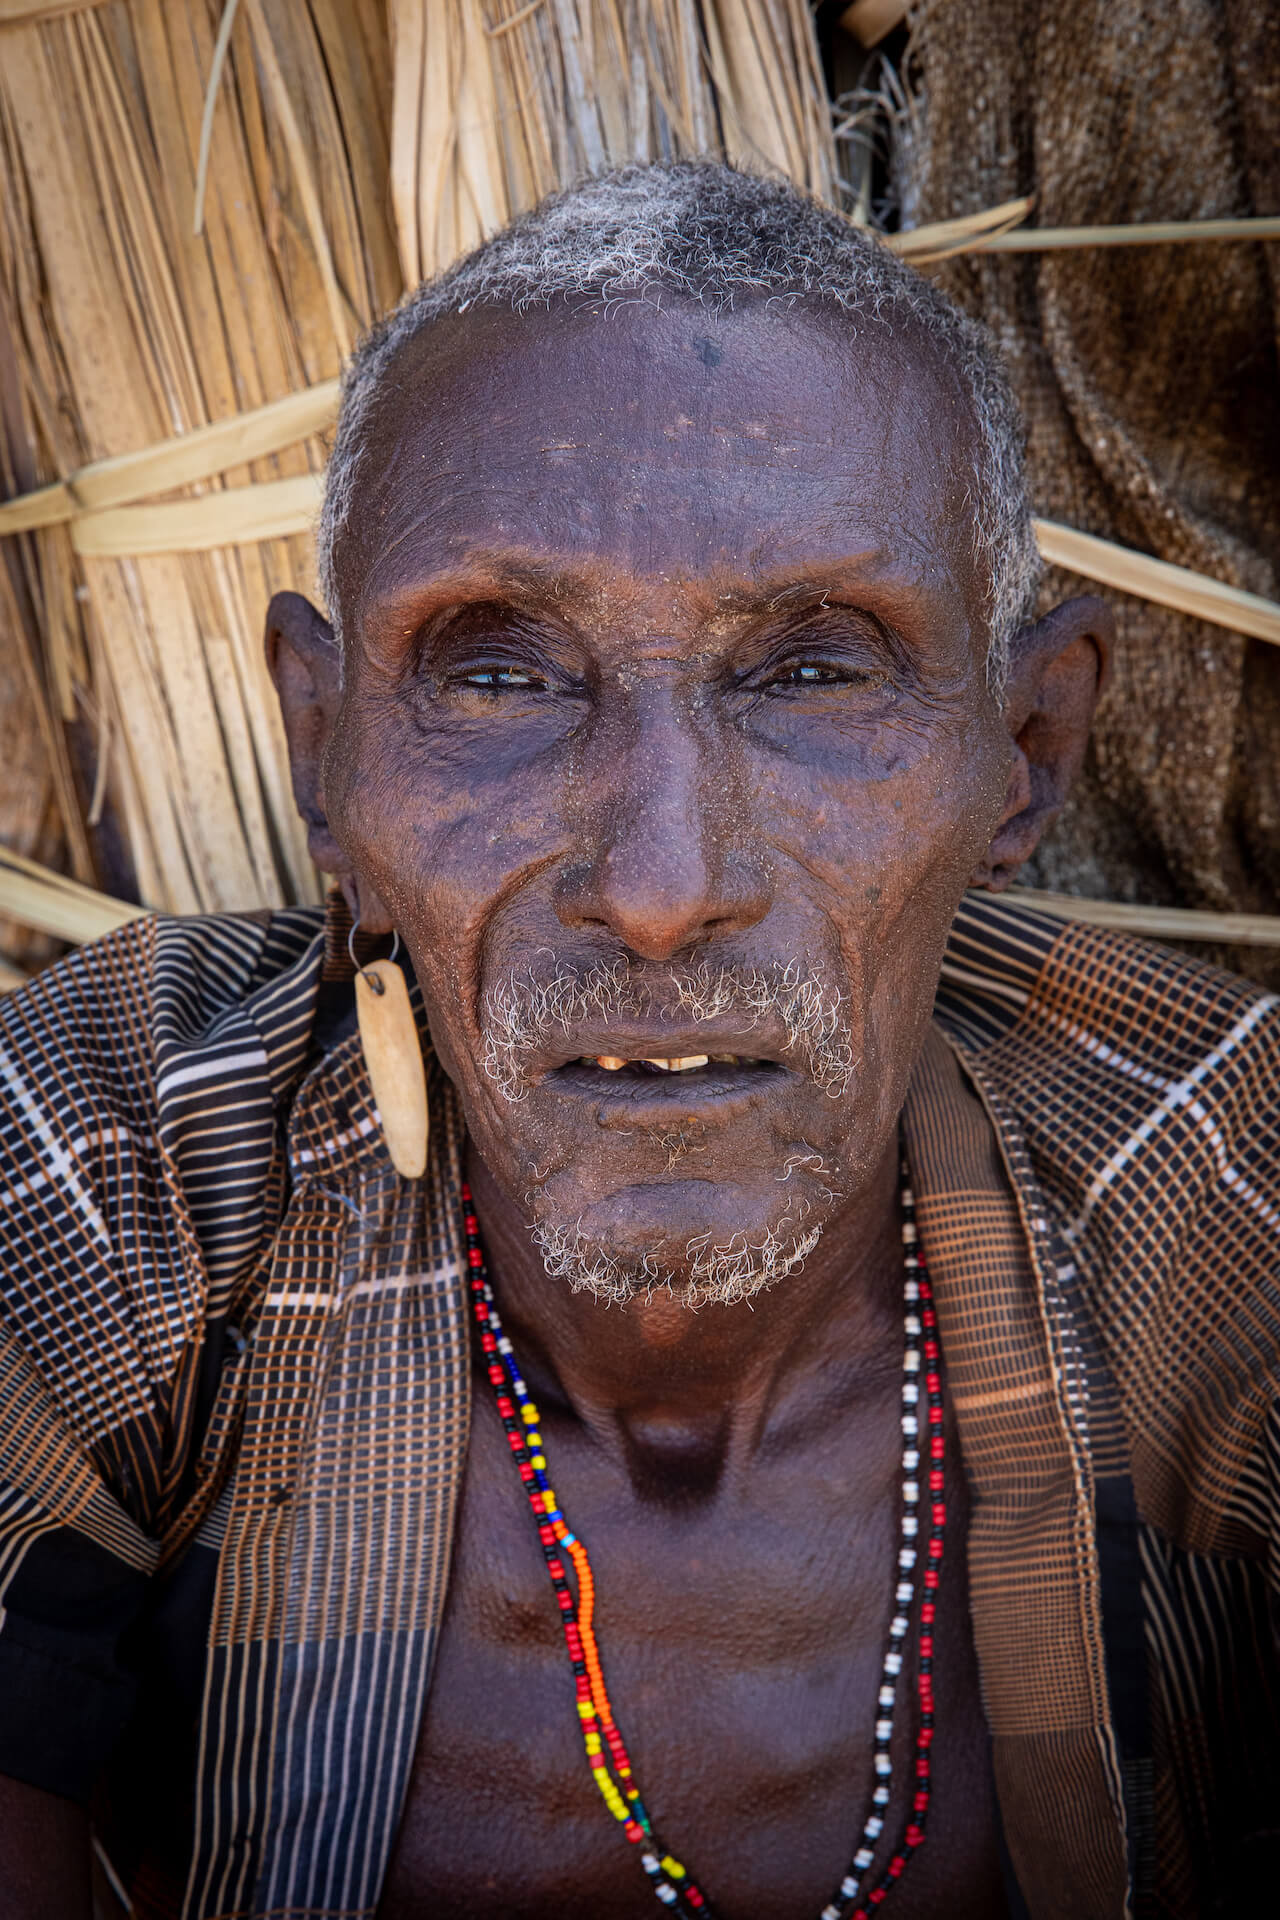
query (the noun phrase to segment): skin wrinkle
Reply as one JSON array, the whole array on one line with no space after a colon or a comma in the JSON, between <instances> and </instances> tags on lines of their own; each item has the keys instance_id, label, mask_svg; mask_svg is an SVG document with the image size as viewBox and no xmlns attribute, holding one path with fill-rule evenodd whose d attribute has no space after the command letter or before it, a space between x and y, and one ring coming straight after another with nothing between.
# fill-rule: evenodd
<instances>
[{"instance_id":1,"label":"skin wrinkle","mask_svg":"<svg viewBox=\"0 0 1280 1920\"><path fill-rule=\"evenodd\" d=\"M375 486L371 521L383 530L378 552L368 555L363 574L365 595L388 591L379 581L391 552L399 552L414 534L430 529L433 541L438 544L440 520L454 518L464 526L504 525L506 518L498 476L506 469L519 479L523 472L518 455L503 450L514 424L504 415L487 423L485 474L471 495L459 492L456 473L449 469L414 486L409 524L401 529L396 520L407 495L394 493L388 501L385 483ZM636 424L637 401L628 409L602 408L602 422L583 441L594 457L610 463L612 485L606 492L578 490L576 498L565 502L567 520L577 536L574 545L588 563L626 535L627 528L617 526L616 466L626 463L624 453L605 442L604 425L616 421L621 432ZM879 491L884 491L886 458L891 472L906 463L926 424L919 411L928 404L901 380L894 382L894 393L905 416L897 422L895 443L890 445L890 427L881 428L883 439L873 456L846 446L841 448L847 492L874 473ZM460 411L484 412L483 388L504 356L499 348L479 349L468 337L431 339L429 357L442 362L439 374L454 387L453 401ZM824 503L825 511L814 515L818 493L830 489L830 475L820 481L795 474L800 489L792 507L796 525L814 524L820 537L829 533L833 521L848 529L850 516ZM727 510L722 497L727 477L732 484L742 461L734 455L716 464L700 463L691 472L682 465L680 484L697 499L719 498L718 512ZM895 538L885 551L899 568L915 546L922 570L938 567L938 549L914 542L909 513L893 519ZM982 595L970 563L953 569L939 585L945 595L964 579L966 592L975 596L968 609L971 619L978 613ZM625 368L621 383L643 388L654 356L646 349ZM834 343L826 355L828 383L839 392L846 353ZM648 439L646 466L661 460L652 425L642 416L638 428ZM810 461L833 451L830 433L811 442ZM543 348L539 371L550 377L558 356ZM765 469L776 471L770 446L762 442L758 459ZM597 504L598 519L591 521L588 500L608 501L613 524L604 517L605 509ZM661 519L662 500L649 498L650 528ZM948 498L956 491L955 482L942 472L936 476ZM378 461L382 476L395 471L395 448L390 459ZM712 528L707 530L700 544L705 550L716 551ZM558 348L565 321L547 330ZM938 392L937 381L917 374L917 383ZM750 554L750 570L756 572L762 562L758 551ZM427 350L425 341L410 349L407 358ZM651 471L643 482L652 496L655 476ZM497 317L486 316L487 327L498 327ZM838 414L844 402L836 397L832 414ZM761 370L752 368L741 384ZM575 344L571 338L567 349L572 356ZM566 369L556 368L561 380ZM890 496L887 506L899 504Z\"/></svg>"},{"instance_id":2,"label":"skin wrinkle","mask_svg":"<svg viewBox=\"0 0 1280 1920\"><path fill-rule=\"evenodd\" d=\"M952 912L972 874L1007 880L1063 797L1086 734L1108 619L1098 603L1077 602L1019 635L1005 712L986 686L982 583L955 478L954 410L926 365L913 372L880 336L816 331L801 307L720 315L725 367L753 375L712 380L688 343L706 332L673 300L663 314L474 316L475 357L462 332L408 349L343 559L349 615L345 685L332 632L296 595L273 601L267 637L312 846L373 934L396 926L414 962L439 1059L456 1086L469 1131L468 1168L504 1319L543 1415L558 1486L600 1569L606 1660L645 1772L727 1920L785 1920L819 1910L843 1864L869 1745L898 1487L901 1270L896 1211L897 1129L909 1071L925 1034ZM581 1755L556 1714L564 1679L501 1429L481 1390L476 1397L449 1605L410 1795L379 1920L406 1920L427 1896L444 1920L485 1912L494 1885L519 1890L518 1920L641 1915L653 1901L580 1783ZM569 977L773 979L790 964L838 1002L852 1070L835 1098L807 1071L747 1072L704 1098L693 1076L571 1084L564 1059L750 1050L686 1009L574 1014L530 1066L528 1093L512 1105L484 1069L488 996L501 981ZM900 1897L902 1919L990 1920L1001 1910L983 1727L963 1596L963 1485L956 1486L939 1714L937 1827ZM716 428L765 419L813 465L710 459ZM694 1696L717 1758L685 1738L671 1704ZM776 1062L786 1036L775 1005L749 1031ZM472 686L492 668L537 672L544 688ZM498 1750L509 1818L484 1817ZM671 440L649 429L679 412L700 424ZM616 511L641 471L648 512ZM834 679L792 680L798 661L838 668ZM518 1616L519 1658L492 1678ZM866 451L888 446L897 468L886 477ZM485 478L497 456L505 483L491 503ZM801 431L823 395L823 434Z\"/></svg>"},{"instance_id":3,"label":"skin wrinkle","mask_svg":"<svg viewBox=\"0 0 1280 1920\"><path fill-rule=\"evenodd\" d=\"M359 470L368 452L368 422L410 342L470 310L561 313L571 306L602 323L627 300L659 314L676 299L701 322L720 314L716 342L697 332L689 343L707 374L724 359L726 319L754 303L768 317L803 310L810 327L840 341L902 339L917 362L923 350L946 372L953 441L959 413L976 429L967 464L973 487L973 555L989 584L990 684L1002 689L1010 632L1031 599L1040 571L1022 479L1021 428L1006 379L986 335L924 280L865 234L786 187L705 161L622 170L553 197L411 297L362 341L344 376L344 397L316 548L322 583L338 616L336 545L347 529Z\"/></svg>"},{"instance_id":4,"label":"skin wrinkle","mask_svg":"<svg viewBox=\"0 0 1280 1920\"><path fill-rule=\"evenodd\" d=\"M434 640L431 622L446 606L522 595L522 619L535 625L512 635L510 658L544 652L546 639L567 663L592 660L579 693L546 721L536 698L527 703L533 725L499 731L514 740L521 788L532 798L537 767L554 768L567 751L569 779L561 786L563 813L512 801L514 790L497 764L482 772L470 743L474 728L488 725L467 711L452 728L430 734L438 766L455 777L454 797L445 799L445 831L485 808L489 772L508 870L462 920L467 935L452 984L464 986L465 1044L473 1057L486 1051L483 979L491 975L505 914L557 868L557 901L600 885L654 901L685 896L740 869L739 893L757 919L777 881L778 861L808 876L807 906L839 893L845 855L833 839L830 856L796 828L839 798L856 763L864 795L895 783L941 723L957 733L971 687L972 653L985 643L970 621L975 588L967 549L926 537L927 516L946 515L954 503L947 463L921 463L918 449L932 438L921 426L945 392L929 373L912 385L889 381L890 406L873 405L850 377L847 349L786 317L739 316L733 362L747 371L732 383L712 378L701 362L689 381L684 316L669 317L665 351L611 322L609 392L635 389L626 407L581 409L591 429L547 434L536 415L545 391L562 420L564 395L593 380L603 338L600 324L562 315L520 335L520 350L527 363L524 392L539 396L532 420L527 407L485 405L500 366L504 394L513 394L510 344L499 317L478 315L479 350L470 339L463 354L457 336L406 348L389 458L378 462L370 523L379 528L379 546L360 585L364 615L351 666L362 697L389 698L406 671L405 634L423 631L425 686L452 645L448 622ZM897 682L891 701L871 692L871 709L884 708L879 722L867 728L865 702L809 728L808 781L797 766L762 822L767 859L737 844L725 825L749 807L754 782L743 787L750 752L724 753L714 686L717 662L749 643L753 620L776 617L806 590L818 599L856 595L880 620L863 637ZM787 504L745 514L736 499L749 479L733 464L706 459L711 427L732 425L735 396L776 366L780 335L801 357L821 362L820 381L837 393L830 419L858 418L860 430L841 446L830 426L807 442L829 456L825 469L803 474L799 492L783 478ZM573 506L545 485L529 450L550 442L590 448L585 473L628 466L612 417L616 410L643 451L648 494L666 513L650 513L640 539L609 505L617 489L577 479ZM457 487L455 472L436 478L417 461L412 489L393 484L397 453L412 444L412 405L404 401L430 367L428 390L446 398L430 410L430 440L461 445L446 429L450 417L488 422L467 438L484 480ZM754 555L774 576L752 584L708 573L670 565L680 550L725 556L724 527L743 522L756 529ZM798 721L770 694L740 702L737 724L747 738L762 732L783 750ZM805 440L791 428L812 415L783 386L763 416L753 409L737 426L763 424L789 449ZM557 527L555 546L528 539L528 499L522 528L511 497L490 485L496 466L536 490L538 521ZM633 762L643 783L631 792L619 785L602 811L587 799L602 759ZM825 553L804 550L813 537L803 529L839 523L843 548L863 557L855 581ZM599 879L590 878L572 852L585 804L608 842L595 854ZM864 1007L877 1006L875 975L858 985L865 957L841 939L838 964ZM868 473L878 477L873 497L887 532L850 545L846 528L868 514ZM647 568L652 527L677 528L677 551L660 570ZM500 1138L503 1122L480 1089L476 1133ZM449 1069L466 1079L464 1052L448 1035L457 1013L437 1040ZM623 654L600 653L595 635L623 631L634 636ZM904 680L902 661L918 662L923 635L928 634L930 672ZM889 814L876 830L885 858L902 837ZM851 1030L845 1053L866 1060L877 1051L873 1042ZM667 438L663 415L691 422L690 435ZM530 1141L526 1157L557 1163L558 1154ZM512 445L507 424L518 410L527 436ZM369 796L352 795L358 839ZM983 806L993 810L1003 778L990 781ZM690 646L705 610L708 645ZM891 937L909 909L904 901L884 930ZM399 875L378 891L404 898ZM504 442L501 460L493 459L495 422ZM905 629L915 644L881 644ZM540 628L539 606L554 619L549 634ZM646 816L647 833L633 830L637 809ZM877 364L898 369L896 348ZM566 1160L544 1189L554 1195ZM495 551L495 533L506 537L507 552ZM902 553L918 562L903 577ZM940 936L923 943L926 951L939 950ZM594 700L601 718L585 722ZM444 562L425 568L427 553ZM882 484L887 464L895 483ZM699 442L683 457L690 436Z\"/></svg>"}]
</instances>

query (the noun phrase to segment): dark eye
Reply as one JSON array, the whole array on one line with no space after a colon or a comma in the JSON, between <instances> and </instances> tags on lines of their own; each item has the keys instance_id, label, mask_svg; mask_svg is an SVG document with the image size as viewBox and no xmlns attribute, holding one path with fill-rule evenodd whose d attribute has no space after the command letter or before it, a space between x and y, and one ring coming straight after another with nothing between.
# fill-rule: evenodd
<instances>
[{"instance_id":1,"label":"dark eye","mask_svg":"<svg viewBox=\"0 0 1280 1920\"><path fill-rule=\"evenodd\" d=\"M546 682L537 675L518 667L493 665L479 668L460 676L461 684L490 691L516 690L520 691L545 690Z\"/></svg>"},{"instance_id":2,"label":"dark eye","mask_svg":"<svg viewBox=\"0 0 1280 1920\"><path fill-rule=\"evenodd\" d=\"M771 674L766 684L784 690L831 686L874 688L883 684L886 676L879 670L848 663L839 664L809 660L782 665Z\"/></svg>"},{"instance_id":3,"label":"dark eye","mask_svg":"<svg viewBox=\"0 0 1280 1920\"><path fill-rule=\"evenodd\" d=\"M805 663L793 666L776 677L776 683L787 684L813 684L830 683L848 678L848 676L828 666Z\"/></svg>"}]
</instances>

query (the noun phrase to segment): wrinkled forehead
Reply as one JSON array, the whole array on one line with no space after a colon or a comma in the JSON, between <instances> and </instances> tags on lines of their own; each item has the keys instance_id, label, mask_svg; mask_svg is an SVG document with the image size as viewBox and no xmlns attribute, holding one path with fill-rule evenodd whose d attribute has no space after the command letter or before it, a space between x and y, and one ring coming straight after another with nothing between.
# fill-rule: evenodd
<instances>
[{"instance_id":1,"label":"wrinkled forehead","mask_svg":"<svg viewBox=\"0 0 1280 1920\"><path fill-rule=\"evenodd\" d=\"M345 607L354 611L432 569L456 569L477 556L510 552L557 568L725 588L859 552L957 594L972 614L981 604L973 542L974 424L961 384L925 331L775 299L716 314L680 298L511 312L481 308L439 320L403 346L384 373L359 461L339 566Z\"/></svg>"}]
</instances>

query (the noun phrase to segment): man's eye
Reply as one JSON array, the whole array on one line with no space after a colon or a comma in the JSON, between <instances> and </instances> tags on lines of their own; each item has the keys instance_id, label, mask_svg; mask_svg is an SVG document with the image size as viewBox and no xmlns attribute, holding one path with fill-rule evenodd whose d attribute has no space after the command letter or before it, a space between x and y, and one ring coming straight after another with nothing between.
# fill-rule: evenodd
<instances>
[{"instance_id":1,"label":"man's eye","mask_svg":"<svg viewBox=\"0 0 1280 1920\"><path fill-rule=\"evenodd\" d=\"M872 687L882 684L885 675L874 670L820 662L806 661L782 667L771 676L769 684L784 688L800 688L826 685Z\"/></svg>"},{"instance_id":2,"label":"man's eye","mask_svg":"<svg viewBox=\"0 0 1280 1920\"><path fill-rule=\"evenodd\" d=\"M462 684L487 690L545 690L545 681L529 671L514 667L491 666L480 668L461 676Z\"/></svg>"},{"instance_id":3,"label":"man's eye","mask_svg":"<svg viewBox=\"0 0 1280 1920\"><path fill-rule=\"evenodd\" d=\"M829 683L846 677L829 667L812 664L799 664L782 673L781 679L784 684L810 684Z\"/></svg>"}]
</instances>

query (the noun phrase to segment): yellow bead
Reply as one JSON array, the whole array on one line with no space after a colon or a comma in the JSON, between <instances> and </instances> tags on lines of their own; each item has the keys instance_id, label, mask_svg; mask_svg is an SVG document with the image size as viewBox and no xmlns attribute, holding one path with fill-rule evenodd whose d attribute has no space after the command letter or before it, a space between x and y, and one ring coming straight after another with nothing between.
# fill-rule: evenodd
<instances>
[{"instance_id":1,"label":"yellow bead","mask_svg":"<svg viewBox=\"0 0 1280 1920\"><path fill-rule=\"evenodd\" d=\"M684 1878L686 1871L680 1863L668 1854L661 1859L661 1866L671 1878Z\"/></svg>"},{"instance_id":2,"label":"yellow bead","mask_svg":"<svg viewBox=\"0 0 1280 1920\"><path fill-rule=\"evenodd\" d=\"M596 1710L593 1703L588 1700L579 1700L576 1704L580 1717L585 1721L590 1721L596 1717Z\"/></svg>"},{"instance_id":3,"label":"yellow bead","mask_svg":"<svg viewBox=\"0 0 1280 1920\"><path fill-rule=\"evenodd\" d=\"M539 1417L535 1404L531 1402L525 1404L522 1410L523 1419L527 1425L538 1425Z\"/></svg>"},{"instance_id":4,"label":"yellow bead","mask_svg":"<svg viewBox=\"0 0 1280 1920\"><path fill-rule=\"evenodd\" d=\"M592 1756L600 1754L602 1750L601 1736L597 1733L589 1732L584 1737L585 1748L588 1755Z\"/></svg>"},{"instance_id":5,"label":"yellow bead","mask_svg":"<svg viewBox=\"0 0 1280 1920\"><path fill-rule=\"evenodd\" d=\"M538 1453L531 1456L531 1463L536 1470L545 1470L547 1465L546 1457L542 1453Z\"/></svg>"}]
</instances>

